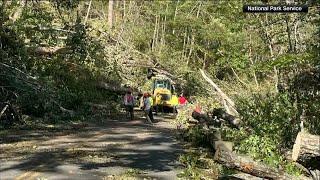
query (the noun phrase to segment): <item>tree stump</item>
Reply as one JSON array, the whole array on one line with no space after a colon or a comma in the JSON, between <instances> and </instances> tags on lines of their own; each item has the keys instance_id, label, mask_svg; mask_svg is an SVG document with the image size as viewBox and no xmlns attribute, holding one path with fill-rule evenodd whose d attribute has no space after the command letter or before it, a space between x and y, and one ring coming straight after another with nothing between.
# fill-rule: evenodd
<instances>
[{"instance_id":1,"label":"tree stump","mask_svg":"<svg viewBox=\"0 0 320 180\"><path fill-rule=\"evenodd\" d=\"M212 142L212 146L213 146L215 150L219 149L219 148L224 150L232 152L233 148L233 143L228 141L224 141L218 140L219 141L214 141Z\"/></svg>"},{"instance_id":2,"label":"tree stump","mask_svg":"<svg viewBox=\"0 0 320 180\"><path fill-rule=\"evenodd\" d=\"M320 169L320 136L314 135L309 134L305 132L299 132L296 138L295 145L294 143L292 154L292 160L298 162L304 166L313 169Z\"/></svg>"}]
</instances>

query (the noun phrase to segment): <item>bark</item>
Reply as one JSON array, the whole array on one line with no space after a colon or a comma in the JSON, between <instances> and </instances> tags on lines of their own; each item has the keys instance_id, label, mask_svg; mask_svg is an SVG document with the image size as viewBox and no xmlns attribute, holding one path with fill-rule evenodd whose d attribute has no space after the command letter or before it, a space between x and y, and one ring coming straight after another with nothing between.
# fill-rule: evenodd
<instances>
[{"instance_id":1,"label":"bark","mask_svg":"<svg viewBox=\"0 0 320 180\"><path fill-rule=\"evenodd\" d=\"M110 29L112 29L113 25L113 7L114 1L113 0L109 0L108 13L108 24Z\"/></svg>"},{"instance_id":2,"label":"bark","mask_svg":"<svg viewBox=\"0 0 320 180\"><path fill-rule=\"evenodd\" d=\"M299 132L296 138L295 145L294 143L292 154L292 160L298 162L304 166L307 167L315 168L320 170L320 136L316 135L312 135L305 132Z\"/></svg>"},{"instance_id":3,"label":"bark","mask_svg":"<svg viewBox=\"0 0 320 180\"><path fill-rule=\"evenodd\" d=\"M260 162L255 161L251 158L246 156L242 156L234 153L230 151L225 150L221 148L218 148L215 153L214 158L214 160L220 163L229 168L238 170L245 173L253 175L258 177L272 179L286 179L290 180L295 178L276 168L271 167L264 164Z\"/></svg>"}]
</instances>

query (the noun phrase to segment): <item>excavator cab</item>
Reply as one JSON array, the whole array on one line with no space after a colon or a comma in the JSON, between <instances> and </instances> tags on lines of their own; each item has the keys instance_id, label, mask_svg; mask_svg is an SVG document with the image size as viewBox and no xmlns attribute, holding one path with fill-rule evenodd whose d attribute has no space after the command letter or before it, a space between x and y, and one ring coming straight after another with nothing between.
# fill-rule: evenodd
<instances>
[{"instance_id":1,"label":"excavator cab","mask_svg":"<svg viewBox=\"0 0 320 180\"><path fill-rule=\"evenodd\" d=\"M161 108L160 109L164 108L169 109L173 109L173 108L176 104L175 105L172 101L172 97L176 95L174 95L175 90L174 86L171 80L168 78L164 76L158 76L160 75L153 77L153 88L152 86L154 103L153 106L157 109Z\"/></svg>"}]
</instances>

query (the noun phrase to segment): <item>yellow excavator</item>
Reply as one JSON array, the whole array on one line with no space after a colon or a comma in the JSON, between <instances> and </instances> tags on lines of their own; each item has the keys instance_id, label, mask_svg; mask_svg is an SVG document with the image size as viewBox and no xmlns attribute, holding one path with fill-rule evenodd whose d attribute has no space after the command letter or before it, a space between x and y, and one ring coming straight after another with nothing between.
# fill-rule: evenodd
<instances>
[{"instance_id":1,"label":"yellow excavator","mask_svg":"<svg viewBox=\"0 0 320 180\"><path fill-rule=\"evenodd\" d=\"M167 77L163 75L157 75L153 77L152 78L153 82L152 85L153 105L155 107L156 111L160 110L163 111L167 109L169 109L172 111L174 107L178 105L177 96L175 92L175 89L173 81Z\"/></svg>"}]
</instances>

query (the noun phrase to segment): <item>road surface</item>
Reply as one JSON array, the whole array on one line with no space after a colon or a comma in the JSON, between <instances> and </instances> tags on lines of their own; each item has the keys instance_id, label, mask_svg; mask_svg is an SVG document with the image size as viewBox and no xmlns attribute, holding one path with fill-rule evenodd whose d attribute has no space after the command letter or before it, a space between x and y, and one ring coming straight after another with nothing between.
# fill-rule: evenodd
<instances>
[{"instance_id":1,"label":"road surface","mask_svg":"<svg viewBox=\"0 0 320 180\"><path fill-rule=\"evenodd\" d=\"M108 119L100 125L90 125L86 127L78 129L52 130L22 130L9 133L0 137L0 179L31 180L35 179L44 180L83 179L87 180L94 179L126 179L134 177L137 179L177 179L176 175L180 172L180 164L177 162L179 154L183 153L182 146L175 138L173 132L174 128L169 124L173 117L168 116L156 117L159 121L153 126L144 123L144 119L141 117L133 121L125 120L125 118L117 119Z\"/></svg>"}]
</instances>

